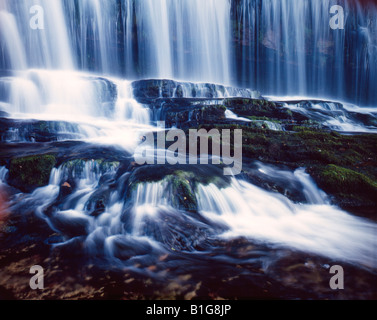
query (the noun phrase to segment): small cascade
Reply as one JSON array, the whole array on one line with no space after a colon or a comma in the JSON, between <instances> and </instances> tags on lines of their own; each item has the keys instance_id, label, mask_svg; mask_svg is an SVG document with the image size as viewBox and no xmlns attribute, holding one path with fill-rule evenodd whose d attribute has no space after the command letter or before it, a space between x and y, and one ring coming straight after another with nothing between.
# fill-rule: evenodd
<instances>
[{"instance_id":1,"label":"small cascade","mask_svg":"<svg viewBox=\"0 0 377 320\"><path fill-rule=\"evenodd\" d=\"M6 183L6 177L8 173L8 171L6 167L4 166L0 166L0 185Z\"/></svg>"},{"instance_id":2,"label":"small cascade","mask_svg":"<svg viewBox=\"0 0 377 320\"><path fill-rule=\"evenodd\" d=\"M371 108L362 108L346 103L327 101L313 99L301 97L281 97L269 96L268 99L272 101L277 101L281 102L283 107L302 114L312 120L332 130L342 132L362 132L377 133L377 111Z\"/></svg>"},{"instance_id":3,"label":"small cascade","mask_svg":"<svg viewBox=\"0 0 377 320\"><path fill-rule=\"evenodd\" d=\"M139 80L133 82L133 95L136 99L141 100L149 99L170 98L207 99L219 99L233 97L255 98L260 98L260 92L253 90L226 86L212 83L204 83L182 82L171 80L155 80Z\"/></svg>"},{"instance_id":4,"label":"small cascade","mask_svg":"<svg viewBox=\"0 0 377 320\"><path fill-rule=\"evenodd\" d=\"M133 213L134 217L132 230L132 234L136 236L143 235L144 223L147 218L153 219L153 216L157 215L160 210L169 207L169 203L166 192L167 190L167 184L163 182L157 182L153 183L139 184L136 191L133 196L134 200L134 211Z\"/></svg>"},{"instance_id":5,"label":"small cascade","mask_svg":"<svg viewBox=\"0 0 377 320\"><path fill-rule=\"evenodd\" d=\"M227 109L225 112L225 115L227 119L236 120L238 121L251 122L251 120L246 118L240 117L238 117L235 113L230 110Z\"/></svg>"},{"instance_id":6,"label":"small cascade","mask_svg":"<svg viewBox=\"0 0 377 320\"><path fill-rule=\"evenodd\" d=\"M141 105L133 98L130 82L117 79L111 79L87 74L68 71L30 70L22 72L22 77L12 77L0 78L0 98L3 102L4 109L2 111L6 112L14 119L27 122L22 126L18 123L8 123L9 130L1 137L3 141L12 142L31 142L45 139L54 141L71 140L84 140L109 145L117 145L129 150L136 146L139 138L139 134L149 126L150 120L149 110ZM30 123L29 119L37 119L43 122Z\"/></svg>"},{"instance_id":7,"label":"small cascade","mask_svg":"<svg viewBox=\"0 0 377 320\"><path fill-rule=\"evenodd\" d=\"M302 185L303 187L303 192L306 198L306 199L309 204L318 204L320 205L329 204L329 201L327 195L321 190L317 187L313 180L308 173L305 172L305 169L302 168L295 170L294 175Z\"/></svg>"},{"instance_id":8,"label":"small cascade","mask_svg":"<svg viewBox=\"0 0 377 320\"><path fill-rule=\"evenodd\" d=\"M132 87L131 83L127 81L118 81L118 98L116 102L115 109L114 119L126 119L130 121L134 121L135 123L147 125L150 123L150 110L144 107L135 100L133 96Z\"/></svg>"},{"instance_id":9,"label":"small cascade","mask_svg":"<svg viewBox=\"0 0 377 320\"><path fill-rule=\"evenodd\" d=\"M212 298L229 298L220 291L231 288L230 298L242 298L244 293L238 284L255 285L263 297L297 297L308 288L321 298L335 297L328 287L326 264L343 262L361 278L353 287L374 290L367 280L376 273L377 223L362 217L371 217L375 200L375 180L374 135L357 133L377 133L377 71L377 6L371 1L317 0L0 0L0 201L6 202L5 214L0 220L2 249L8 255L0 260L6 279L16 276L14 284L0 282L0 294L34 298L37 292L24 291L13 266L22 266L30 261L23 256L34 256L56 270L59 280L91 273L88 263L95 265L86 288L92 288L95 297L108 298L119 289L106 282L110 273L126 285L127 298L139 296L134 287L160 298L170 297L199 298L202 293ZM168 128L221 130L221 161L217 161L217 133L207 138L212 150L203 151L204 136L200 130L200 163L165 164L178 159L172 147L181 145L182 130L167 151L159 139ZM145 141L158 145L153 157L158 164L139 164L135 157ZM334 4L344 6L346 25L340 31L330 28L330 7ZM225 176L224 166L233 153L235 166L243 164L238 176ZM230 141L225 134L241 128L244 136L235 135ZM68 279L60 292L53 290L54 297L70 287ZM195 145L191 139L184 147L195 152ZM39 13L37 30L29 23ZM355 216L336 207L333 202L360 216ZM315 275L307 277L308 260ZM344 189L330 186L345 180ZM317 182L329 195L319 188L308 172L312 172ZM299 276L292 285L293 274L297 268ZM42 244L52 244L51 254ZM154 280L169 289L155 287ZM358 193L352 194L353 182ZM235 149L242 142L242 149Z\"/></svg>"},{"instance_id":10,"label":"small cascade","mask_svg":"<svg viewBox=\"0 0 377 320\"><path fill-rule=\"evenodd\" d=\"M318 205L298 205L291 202L287 199L262 190L246 182L233 180L231 187L222 189L212 184L200 187L197 195L200 213L215 223L221 223L228 226L228 231L221 235L226 238L246 237L278 247L285 246L342 260L346 260L372 268L377 266L374 251L377 244L375 234L377 230L376 225L359 218L350 215L336 208L326 204ZM304 177L303 183L306 194L310 195L308 199L315 198L310 192L315 187ZM313 199L314 203L319 200ZM298 177L303 173L299 172Z\"/></svg>"}]
</instances>

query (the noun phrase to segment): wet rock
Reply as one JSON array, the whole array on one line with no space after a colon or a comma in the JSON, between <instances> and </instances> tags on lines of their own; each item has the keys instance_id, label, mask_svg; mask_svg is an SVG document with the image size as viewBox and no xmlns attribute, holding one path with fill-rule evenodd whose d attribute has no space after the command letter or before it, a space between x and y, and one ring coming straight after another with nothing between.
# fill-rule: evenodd
<instances>
[{"instance_id":1,"label":"wet rock","mask_svg":"<svg viewBox=\"0 0 377 320\"><path fill-rule=\"evenodd\" d=\"M41 155L39 156L34 156L19 158L12 159L10 163L9 178L8 180L9 184L23 191L27 192L31 192L36 188L46 186L49 182L50 174L52 169L56 163L56 158L52 155Z\"/></svg>"},{"instance_id":2,"label":"wet rock","mask_svg":"<svg viewBox=\"0 0 377 320\"><path fill-rule=\"evenodd\" d=\"M201 83L179 82L171 80L159 80L151 79L149 80L141 80L133 82L134 96L140 103L149 103L153 100L160 98L207 98L211 99L216 98L234 97L241 96L252 98L260 98L260 93L254 90L230 87L228 87L221 85L206 83Z\"/></svg>"},{"instance_id":3,"label":"wet rock","mask_svg":"<svg viewBox=\"0 0 377 320\"><path fill-rule=\"evenodd\" d=\"M291 120L295 119L297 121L307 120L308 119L300 114L296 114L294 115L292 111L282 107L282 104L276 103L261 99L232 98L224 100L224 105L238 115L243 117L245 116L254 117L254 120L257 120L264 116L264 120L272 119L279 120Z\"/></svg>"},{"instance_id":4,"label":"wet rock","mask_svg":"<svg viewBox=\"0 0 377 320\"><path fill-rule=\"evenodd\" d=\"M87 235L90 222L90 218L82 213L77 212L73 210L69 210L67 211L63 211L54 213L51 217L50 221L54 228L61 232L66 236L71 237L76 237L80 236Z\"/></svg>"},{"instance_id":5,"label":"wet rock","mask_svg":"<svg viewBox=\"0 0 377 320\"><path fill-rule=\"evenodd\" d=\"M25 142L52 142L64 139L75 139L81 137L79 133L78 125L62 121L47 121L25 120L17 120L0 118L0 141L7 142L16 142L20 143Z\"/></svg>"}]
</instances>

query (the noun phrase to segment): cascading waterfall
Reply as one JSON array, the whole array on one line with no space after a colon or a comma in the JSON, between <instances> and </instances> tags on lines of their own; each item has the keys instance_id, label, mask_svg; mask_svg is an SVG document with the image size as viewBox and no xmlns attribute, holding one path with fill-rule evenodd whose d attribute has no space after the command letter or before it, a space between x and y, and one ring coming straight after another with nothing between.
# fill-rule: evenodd
<instances>
[{"instance_id":1,"label":"cascading waterfall","mask_svg":"<svg viewBox=\"0 0 377 320\"><path fill-rule=\"evenodd\" d=\"M2 55L2 65L3 67L7 65L5 62L5 58L9 58L9 68L15 70L22 69L20 70L26 69L27 65L26 58L23 48L20 35L16 23L14 16L9 13L0 10L0 33L2 40L7 48L7 52L9 57Z\"/></svg>"},{"instance_id":2,"label":"cascading waterfall","mask_svg":"<svg viewBox=\"0 0 377 320\"><path fill-rule=\"evenodd\" d=\"M318 122L335 131L352 132L366 132L373 133L377 132L375 122L377 114L377 110L373 108L360 108L354 105L347 103L324 101L308 100L308 98L290 97L269 97L269 99L276 101L282 101L285 108L298 112L308 117L313 120ZM362 121L365 116L370 120Z\"/></svg>"},{"instance_id":3,"label":"cascading waterfall","mask_svg":"<svg viewBox=\"0 0 377 320\"><path fill-rule=\"evenodd\" d=\"M371 1L362 5L356 1L307 1L273 0L269 1L255 0L232 1L232 14L237 26L233 30L237 43L235 47L237 59L237 78L240 82L258 89L266 94L283 95L301 94L301 95L343 99L364 105L374 105L377 100L376 92L372 88L377 76L373 67L376 63L377 55L376 47L377 24L374 18L377 8ZM330 7L334 5L340 5L344 8L345 20L344 30L334 30L330 28L329 23L331 16Z\"/></svg>"},{"instance_id":4,"label":"cascading waterfall","mask_svg":"<svg viewBox=\"0 0 377 320\"><path fill-rule=\"evenodd\" d=\"M326 194L318 188L312 180L302 169L297 169L294 173L259 164L259 170L264 174L285 179L286 183L297 183L303 185L303 192L307 200L306 204L294 203L283 196L271 193L244 181L233 178L229 186L220 188L214 184L198 185L197 198L199 216L190 216L176 208L171 195L177 191L165 181L138 184L130 199L122 197L121 189L112 191L103 205L103 213L97 218L94 204L102 187L98 182L105 176L110 180L115 178L119 163L101 164L97 160L68 163L52 171L49 185L38 189L24 199L22 204L16 202L15 207L26 204L37 206L37 211L49 224L52 228L66 235L68 240L81 235L87 235L86 249L93 253L103 250L112 257L123 257L125 264L132 256L127 256L119 247L144 256L146 243L160 252L168 250L171 240L165 233L186 238L188 250L195 252L189 241L199 241L192 234L185 234L188 225L194 225L197 230L208 228L207 232L220 239L228 239L244 237L278 248L288 247L361 265L373 269L377 267L377 261L374 252L377 242L376 234L377 228L375 224L364 219L352 216L329 204ZM65 198L63 208L46 216L43 212L46 208L57 200L60 187L66 181L75 181L76 188ZM4 180L7 171L2 167L0 171L0 180ZM174 216L174 223L168 222L170 215Z\"/></svg>"},{"instance_id":5,"label":"cascading waterfall","mask_svg":"<svg viewBox=\"0 0 377 320\"><path fill-rule=\"evenodd\" d=\"M0 40L0 48L2 48L2 56L0 60L6 62L1 66L2 69L23 70L27 68L74 69L74 62L68 36L68 30L63 10L62 1L56 1L52 2L47 0L34 1L30 0L22 1L10 1L6 0L0 8L1 30L3 36ZM35 30L31 29L30 24L31 15L30 10L34 5L38 5L43 9L46 28L42 30Z\"/></svg>"},{"instance_id":6,"label":"cascading waterfall","mask_svg":"<svg viewBox=\"0 0 377 320\"><path fill-rule=\"evenodd\" d=\"M0 159L0 185L9 195L9 212L38 214L57 235L52 247L59 248L77 242L84 253L115 265L149 275L157 270L155 275L164 278L167 270L179 276L181 263L197 273L199 265L207 263L252 264L259 259L267 264L273 260L274 250L315 256L322 261L342 261L372 273L376 271L377 224L372 221L354 216L331 204L331 198L318 187L304 168L293 170L250 161L247 169L238 177L222 177L216 166L210 165L204 167L139 165L131 158L145 133L158 131L153 122L170 120L169 126L179 129L198 125L241 126L247 127L266 153L281 152L267 138L285 135L301 141L300 136L315 135L317 127L347 133L377 133L376 90L377 38L376 5L340 1L346 10L345 30L332 30L329 26L329 9L336 0L107 0L2 0L0 4L0 125L0 144L8 154ZM41 160L42 168L37 165L32 169L43 171L51 158L55 161L48 180L34 178L23 190L20 160L30 165ZM246 253L259 258L245 261L239 252L232 256L232 241L243 239L258 247L257 253L248 248ZM44 30L30 29L30 9L35 4L44 9ZM362 167L371 160L354 155ZM352 151L336 145L347 156L352 157ZM264 116L269 109L278 120ZM308 149L300 153L303 158L312 151ZM255 109L260 113L255 116L247 113ZM363 180L363 175L355 172L356 179ZM366 177L362 182L371 185ZM155 266L157 260L163 267ZM168 157L175 157L169 150Z\"/></svg>"},{"instance_id":7,"label":"cascading waterfall","mask_svg":"<svg viewBox=\"0 0 377 320\"><path fill-rule=\"evenodd\" d=\"M39 1L45 12L45 30L32 30L29 26L30 15L28 10L34 2L29 0L20 7L19 0L14 1L6 0L1 9L2 37L0 41L2 69L50 68L90 70L104 74L122 75L133 79L154 77L239 85L256 88L265 94L276 95L301 95L343 99L365 106L377 103L377 94L373 88L377 76L373 67L376 63L376 42L377 24L373 16L377 10L373 3L361 5L357 2L343 0L339 3L332 0L317 1L237 0L187 0L183 1L167 0L78 1ZM345 30L332 30L328 24L331 18L330 7L335 4L343 6L345 14Z\"/></svg>"},{"instance_id":8,"label":"cascading waterfall","mask_svg":"<svg viewBox=\"0 0 377 320\"><path fill-rule=\"evenodd\" d=\"M94 69L103 73L118 73L122 71L130 78L150 77L183 79L194 81L208 81L229 84L230 80L229 66L230 62L230 55L228 42L230 29L229 15L230 5L228 1L209 0L204 2L199 0L183 1L168 0L164 1L143 0L139 1L113 1L82 1L78 5L69 1L65 2L69 16L69 21L74 21L79 28L71 29L70 33L74 43L81 45L76 50L79 57L78 64L85 69ZM195 25L189 21L196 21Z\"/></svg>"},{"instance_id":9,"label":"cascading waterfall","mask_svg":"<svg viewBox=\"0 0 377 320\"><path fill-rule=\"evenodd\" d=\"M351 261L375 268L376 262L374 251L376 244L376 226L361 219L347 214L334 207L324 204L326 200L322 198L316 199L319 203L302 206L297 206L286 199L277 197L254 186L245 182L233 180L231 188L221 190L214 185L200 186L198 196L200 212L208 218L214 221L224 223L229 226L229 230L223 236L227 238L242 236L250 237L257 240L266 241L278 246L287 246L306 251L337 258L341 260L345 257ZM304 176L304 179L300 178L303 184L308 186L308 182ZM318 192L316 186L311 184L310 188Z\"/></svg>"},{"instance_id":10,"label":"cascading waterfall","mask_svg":"<svg viewBox=\"0 0 377 320\"><path fill-rule=\"evenodd\" d=\"M145 131L150 122L150 112L135 100L132 95L132 87L130 82L118 79L100 77L88 74L71 71L58 71L31 69L21 73L22 77L8 77L0 78L0 95L2 91L3 110L16 119L37 119L47 121L55 121L54 129L58 136L58 140L77 137L83 139L108 145L114 144L119 145L130 151L135 147L139 137L138 132ZM22 137L9 135L3 140L10 141L22 141Z\"/></svg>"}]
</instances>

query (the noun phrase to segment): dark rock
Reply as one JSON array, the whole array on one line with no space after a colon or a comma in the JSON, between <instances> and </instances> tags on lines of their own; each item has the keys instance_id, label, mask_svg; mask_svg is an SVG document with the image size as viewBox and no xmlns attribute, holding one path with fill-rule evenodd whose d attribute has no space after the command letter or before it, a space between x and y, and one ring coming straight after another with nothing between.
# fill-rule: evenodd
<instances>
[{"instance_id":1,"label":"dark rock","mask_svg":"<svg viewBox=\"0 0 377 320\"><path fill-rule=\"evenodd\" d=\"M173 96L174 91L177 86L176 82L172 80L142 80L133 82L134 96L137 100L139 98L143 98L156 99L162 97L168 98Z\"/></svg>"},{"instance_id":2,"label":"dark rock","mask_svg":"<svg viewBox=\"0 0 377 320\"><path fill-rule=\"evenodd\" d=\"M46 186L49 182L50 174L52 169L56 163L56 158L52 155L41 155L39 156L33 156L29 157L12 159L10 163L9 176L8 183L13 186L21 190L26 192L30 192L39 187Z\"/></svg>"},{"instance_id":3,"label":"dark rock","mask_svg":"<svg viewBox=\"0 0 377 320\"><path fill-rule=\"evenodd\" d=\"M183 88L182 85L178 85L176 89L176 93L175 94L177 98L183 98L184 96Z\"/></svg>"},{"instance_id":4,"label":"dark rock","mask_svg":"<svg viewBox=\"0 0 377 320\"><path fill-rule=\"evenodd\" d=\"M74 192L76 185L74 179L66 179L69 181L66 181L61 184L59 194L57 200L59 202L63 202L65 198L66 198Z\"/></svg>"},{"instance_id":5,"label":"dark rock","mask_svg":"<svg viewBox=\"0 0 377 320\"><path fill-rule=\"evenodd\" d=\"M59 139L76 139L81 137L77 125L71 123L60 121L48 121L26 120L17 120L0 118L0 141L7 142L53 142Z\"/></svg>"},{"instance_id":6,"label":"dark rock","mask_svg":"<svg viewBox=\"0 0 377 320\"><path fill-rule=\"evenodd\" d=\"M221 85L206 83L199 83L179 82L171 80L159 80L151 79L149 80L141 80L133 82L134 96L139 102L148 104L153 100L160 98L207 98L211 99L216 98L223 98L229 96L242 96L250 98L259 98L261 93L248 89L228 87Z\"/></svg>"}]
</instances>

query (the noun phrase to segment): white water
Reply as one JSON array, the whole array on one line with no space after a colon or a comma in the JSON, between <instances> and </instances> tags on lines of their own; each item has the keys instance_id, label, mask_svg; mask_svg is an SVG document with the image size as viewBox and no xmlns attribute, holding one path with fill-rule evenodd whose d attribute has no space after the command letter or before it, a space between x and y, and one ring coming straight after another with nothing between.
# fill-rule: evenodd
<instances>
[{"instance_id":1,"label":"white water","mask_svg":"<svg viewBox=\"0 0 377 320\"><path fill-rule=\"evenodd\" d=\"M237 116L235 113L227 109L225 112L225 115L227 119L243 121L247 122L251 122L251 120L249 119Z\"/></svg>"},{"instance_id":2,"label":"white water","mask_svg":"<svg viewBox=\"0 0 377 320\"><path fill-rule=\"evenodd\" d=\"M107 75L112 73L119 74L122 67L128 75L139 77L175 78L194 81L230 84L231 80L231 50L228 41L231 27L229 17L230 3L224 0L188 1L166 0L139 0L134 8L129 1L121 1L124 8L121 25L114 21L116 7L114 1L79 1L78 10L73 2L42 0L37 1L45 9L46 30L33 32L29 26L29 9L36 1L27 0L20 6L18 0L7 0L0 3L1 63L12 71L11 77L0 78L0 84L7 96L0 106L13 118L71 122L79 125L79 134L82 140L102 144L120 146L127 150L133 150L142 132L149 129L150 113L133 99L129 82ZM230 238L242 236L282 247L288 247L376 268L376 224L357 218L327 204L326 198L302 171L294 174L301 183L309 205L295 204L283 196L267 192L245 182L234 180L229 188L221 189L214 185L199 186L198 200L201 214L211 220L228 226L228 231L220 236ZM310 92L325 95L329 64L313 69L306 64L304 19L310 12L303 2L293 5L286 1L266 1L259 24L253 11L248 9L251 2L245 1L242 7L243 27L249 22L249 32L262 31L264 26L269 26L262 40L255 39L251 51L242 51L243 80L257 79L267 81L259 86L275 94L306 94ZM77 190L66 199L66 210L54 212L47 220L54 229L82 226L89 235L86 243L90 250L103 242L108 253L114 255L114 245L125 232L121 218L126 201L117 190L112 193L105 211L98 219L88 216L85 205L95 191L102 174L95 174L93 164L87 162L83 176L77 177ZM146 219L157 218L156 208L170 205L164 185L157 183L138 186L133 200L134 220L130 237L139 237ZM63 178L63 169L53 169L49 185L19 199L21 203L36 207L40 216L44 216L43 210L57 199ZM376 72L363 68L367 56L374 66L373 46L368 46L368 53L357 55L356 64L361 72L353 78L355 97L368 90L373 101L375 95L369 83L375 84ZM344 36L335 36L335 55L340 58L335 62L340 71L335 77L336 91L341 98L347 92L343 52ZM317 43L322 43L330 31L325 16L321 16L327 2L311 1L315 13L312 23ZM347 118L330 118L325 119L331 125L347 131L361 130ZM118 26L123 29L124 58L118 53L116 31ZM246 62L254 59L255 55L259 58L269 58L277 63L258 64L259 72ZM89 69L107 76L99 78L89 73L72 71ZM137 40L130 29L137 16ZM273 38L273 31L281 28L280 42ZM282 53L286 54L287 61L279 63L276 58ZM273 51L261 52L260 40ZM117 95L114 101L108 96L114 89ZM1 167L0 180L4 180L6 171ZM138 59L140 70L136 70L133 59ZM368 44L373 43L374 38L368 35ZM134 43L138 43L139 53L135 52ZM223 97L230 93L219 92L218 96ZM318 59L318 52L311 57ZM256 73L256 78L248 77Z\"/></svg>"},{"instance_id":3,"label":"white water","mask_svg":"<svg viewBox=\"0 0 377 320\"><path fill-rule=\"evenodd\" d=\"M229 66L230 56L228 40L230 29L228 16L230 7L227 1L208 0L204 1L199 0L183 1L168 0L160 2L153 0L141 0L140 9L143 13L141 24L151 36L153 42L146 44L144 50L149 53L148 60L157 67L156 73L158 77L185 79L196 81L207 81L216 82L220 80L225 84L229 84ZM172 47L174 38L177 38L176 49L177 55L176 57ZM186 23L190 21L196 23Z\"/></svg>"},{"instance_id":4,"label":"white water","mask_svg":"<svg viewBox=\"0 0 377 320\"><path fill-rule=\"evenodd\" d=\"M339 259L372 268L377 268L377 257L375 251L377 243L377 224L355 217L327 204L313 205L298 205L281 196L267 192L248 183L234 179L230 188L220 189L213 184L199 187L198 200L201 214L213 221L229 226L229 231L223 234L224 238L246 237L278 247L288 247L329 257L331 259Z\"/></svg>"},{"instance_id":5,"label":"white water","mask_svg":"<svg viewBox=\"0 0 377 320\"><path fill-rule=\"evenodd\" d=\"M247 83L266 94L281 95L298 95L329 96L333 99L340 98L364 105L374 105L376 101L376 91L372 89L376 81L377 72L372 66L376 63L377 55L376 37L377 31L377 25L375 17L377 8L374 2L361 1L303 0L292 1L288 0L242 0L236 2L233 7L233 12L237 17L236 38L240 44L235 47L240 58L237 62L238 66L238 77L242 79L242 83ZM329 22L332 16L329 12L331 6L336 4L344 7L345 21L344 31L332 30L329 26Z\"/></svg>"},{"instance_id":6,"label":"white water","mask_svg":"<svg viewBox=\"0 0 377 320\"><path fill-rule=\"evenodd\" d=\"M5 166L0 166L0 185L6 183L6 176L8 172L8 171Z\"/></svg>"},{"instance_id":7,"label":"white water","mask_svg":"<svg viewBox=\"0 0 377 320\"><path fill-rule=\"evenodd\" d=\"M291 185L293 188L296 184L296 189L300 189L304 196L307 203L315 205L318 204L330 204L329 200L325 192L319 189L313 180L308 173L306 173L304 168L299 168L293 172L276 168L276 167L258 162L256 163L258 170L258 172L267 177L272 181L277 182L283 182L286 188L287 188Z\"/></svg>"},{"instance_id":8,"label":"white water","mask_svg":"<svg viewBox=\"0 0 377 320\"><path fill-rule=\"evenodd\" d=\"M228 187L221 189L214 185L199 185L197 196L200 214L214 224L226 226L226 231L216 237L228 239L243 237L278 248L290 248L360 265L372 269L377 267L377 257L375 251L377 243L377 225L367 220L353 216L329 204L327 197L314 183L308 175L301 169L293 173L286 171L273 171L272 167L261 165L260 170L267 175L281 177L285 176L287 180L294 179L302 184L304 193L308 200L308 204L296 204L282 195L268 192L246 182L233 179ZM111 194L104 213L97 218L91 217L87 209L87 202L98 187L98 182L103 174L115 175L117 166L109 166L103 171L99 171L98 163L89 160L80 171L74 172L77 188L65 201L65 210L56 212L46 220L55 229L85 227L88 235L86 242L87 249L91 252L97 252L103 243L108 254L115 251L120 241L145 241L157 248L162 246L152 236L145 233L146 224L155 223L162 229L160 212L171 212L176 218L176 224L169 225L170 228L181 228L182 220L201 225L200 221L186 216L181 212L173 209L171 197L175 191L164 181L138 184L132 196L132 207L125 216L132 220L130 229L125 229L122 217L127 202L117 190ZM43 217L42 210L56 199L61 184L67 179L67 167L52 170L50 185L39 189L23 200L38 206L38 211ZM6 171L1 169L2 175Z\"/></svg>"},{"instance_id":9,"label":"white water","mask_svg":"<svg viewBox=\"0 0 377 320\"><path fill-rule=\"evenodd\" d=\"M283 130L282 127L279 123L275 123L271 121L259 120L251 120L247 118L241 117L240 117L230 110L228 108L225 112L225 115L226 119L239 121L248 122L253 122L257 124L262 127L267 128L270 130L277 131L281 131Z\"/></svg>"},{"instance_id":10,"label":"white water","mask_svg":"<svg viewBox=\"0 0 377 320\"><path fill-rule=\"evenodd\" d=\"M64 134L69 133L74 134L85 141L107 145L119 146L130 152L136 147L141 133L149 128L150 118L150 111L138 103L132 98L132 87L130 82L113 78L98 77L94 75L69 71L28 70L20 72L17 77L0 78L0 84L8 94L6 98L8 103L3 104L3 111L7 112L14 119L35 119L49 121L65 121L78 126L68 126L56 125L57 133ZM22 139L22 137L15 137L10 141Z\"/></svg>"},{"instance_id":11,"label":"white water","mask_svg":"<svg viewBox=\"0 0 377 320\"><path fill-rule=\"evenodd\" d=\"M15 70L21 69L25 69L27 65L25 53L23 49L23 46L15 18L14 16L9 13L4 11L0 11L0 35L5 43L5 45L8 49L9 55L10 60L11 68Z\"/></svg>"},{"instance_id":12,"label":"white water","mask_svg":"<svg viewBox=\"0 0 377 320\"><path fill-rule=\"evenodd\" d=\"M284 102L283 107L300 113L307 116L311 119L317 121L333 130L343 132L354 132L377 133L377 125L366 125L359 120L355 119L354 114L367 115L377 123L377 113L375 109L371 108L363 108L344 102L334 102L322 100L320 101L314 98L294 96L290 97L267 96L270 101L275 101Z\"/></svg>"},{"instance_id":13,"label":"white water","mask_svg":"<svg viewBox=\"0 0 377 320\"><path fill-rule=\"evenodd\" d=\"M309 204L317 204L322 205L329 204L329 201L327 196L326 193L319 189L315 184L313 180L308 173L305 172L305 169L300 168L302 169L297 169L294 173L294 175L301 183L303 187L303 192Z\"/></svg>"},{"instance_id":14,"label":"white water","mask_svg":"<svg viewBox=\"0 0 377 320\"><path fill-rule=\"evenodd\" d=\"M1 44L5 47L5 55L11 62L11 66L13 70L21 70L38 67L47 68L73 69L74 65L71 45L69 41L68 32L63 10L62 1L38 0L22 0L22 5L20 0L2 1L2 8L0 8L0 24L1 28L4 32L1 33L5 39L5 43ZM30 27L30 20L32 16L29 11L33 5L38 5L44 9L45 28L42 30L32 30Z\"/></svg>"},{"instance_id":15,"label":"white water","mask_svg":"<svg viewBox=\"0 0 377 320\"><path fill-rule=\"evenodd\" d=\"M158 78L182 79L188 81L221 83L236 86L253 87L269 94L289 95L296 94L321 96L326 95L332 98L340 98L371 106L376 103L377 97L374 88L377 74L372 66L376 64L377 50L376 36L377 24L374 18L377 8L372 2L368 5L352 4L348 1L340 0L339 4L344 6L346 26L343 32L329 28L331 0L290 1L286 0L243 0L239 1L217 0L137 0L106 1L94 0L67 1L61 0L3 0L0 8L2 37L0 41L0 67L13 70L35 68L74 70L89 70L103 74L124 75L129 79ZM31 16L29 10L35 3L44 9L45 26L44 30L31 30L29 23Z\"/></svg>"},{"instance_id":16,"label":"white water","mask_svg":"<svg viewBox=\"0 0 377 320\"><path fill-rule=\"evenodd\" d=\"M135 198L134 202L133 219L133 235L138 236L142 236L143 225L146 218L151 218L155 217L161 209L169 209L169 203L167 197L167 187L166 183L158 182L153 183L139 184L136 191L133 196Z\"/></svg>"}]
</instances>

